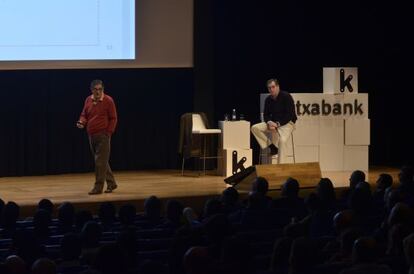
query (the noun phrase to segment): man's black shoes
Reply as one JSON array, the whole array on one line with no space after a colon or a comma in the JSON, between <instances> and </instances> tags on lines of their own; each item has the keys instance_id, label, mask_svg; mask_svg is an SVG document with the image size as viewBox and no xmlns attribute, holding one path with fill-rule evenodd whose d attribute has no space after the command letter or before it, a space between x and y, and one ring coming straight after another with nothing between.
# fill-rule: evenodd
<instances>
[{"instance_id":1,"label":"man's black shoes","mask_svg":"<svg viewBox=\"0 0 414 274\"><path fill-rule=\"evenodd\" d=\"M278 154L278 149L274 144L270 144L272 145L269 145L270 150L270 154L273 156L277 154Z\"/></svg>"},{"instance_id":2,"label":"man's black shoes","mask_svg":"<svg viewBox=\"0 0 414 274\"><path fill-rule=\"evenodd\" d=\"M101 194L102 192L102 190L99 190L95 188L94 188L87 194L92 195Z\"/></svg>"},{"instance_id":3,"label":"man's black shoes","mask_svg":"<svg viewBox=\"0 0 414 274\"><path fill-rule=\"evenodd\" d=\"M117 185L111 185L110 187L109 185L105 191L105 193L112 193L114 189L115 190L117 187Z\"/></svg>"}]
</instances>

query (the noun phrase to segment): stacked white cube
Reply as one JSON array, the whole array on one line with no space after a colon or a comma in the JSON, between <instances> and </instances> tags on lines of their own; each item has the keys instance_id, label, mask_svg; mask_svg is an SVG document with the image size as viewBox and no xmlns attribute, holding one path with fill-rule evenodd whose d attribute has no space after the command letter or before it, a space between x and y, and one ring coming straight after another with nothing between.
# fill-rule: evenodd
<instances>
[{"instance_id":1,"label":"stacked white cube","mask_svg":"<svg viewBox=\"0 0 414 274\"><path fill-rule=\"evenodd\" d=\"M222 131L220 143L220 150L219 152L222 156L222 160L219 165L219 169L222 175L226 177L233 175L233 153L237 153L237 157L236 161L239 162L243 157L247 158L243 165L246 168L252 165L252 150L250 147L250 122L242 120L240 121L219 121L219 127ZM242 171L239 168L237 171L238 172Z\"/></svg>"},{"instance_id":2,"label":"stacked white cube","mask_svg":"<svg viewBox=\"0 0 414 274\"><path fill-rule=\"evenodd\" d=\"M323 68L324 82L324 93L292 93L298 118L295 131L293 131L296 163L309 162L319 162L322 171L348 171L359 170L368 171L370 136L370 120L368 116L368 93L358 93L357 76L357 68ZM340 91L341 84L338 82L345 77L350 85L345 85L344 92ZM268 94L261 94L261 109L263 113L263 102Z\"/></svg>"}]
</instances>

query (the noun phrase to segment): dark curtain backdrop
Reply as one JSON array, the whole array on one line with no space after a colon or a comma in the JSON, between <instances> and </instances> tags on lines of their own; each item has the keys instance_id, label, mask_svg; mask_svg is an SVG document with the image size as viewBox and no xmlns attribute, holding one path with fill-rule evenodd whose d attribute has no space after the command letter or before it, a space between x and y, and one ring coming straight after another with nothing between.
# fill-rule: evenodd
<instances>
[{"instance_id":1,"label":"dark curtain backdrop","mask_svg":"<svg viewBox=\"0 0 414 274\"><path fill-rule=\"evenodd\" d=\"M241 1L231 0L225 1L215 0L214 5L214 68L212 72L215 81L214 88L215 109L216 119L222 119L224 113L229 112L234 108L254 122L259 121L259 93L267 92L265 86L266 80L274 77L279 78L282 88L291 92L323 92L322 68L348 66L359 67L359 91L369 93L369 113L371 124L370 165L394 165L399 166L406 163L413 164L414 154L413 144L414 134L411 129L412 119L412 71L411 64L413 48L409 42L413 24L408 6L400 1L387 2L350 0L346 1L307 1L303 0L281 1ZM252 147L257 151L258 147L256 142L252 139Z\"/></svg>"},{"instance_id":2,"label":"dark curtain backdrop","mask_svg":"<svg viewBox=\"0 0 414 274\"><path fill-rule=\"evenodd\" d=\"M75 125L83 106L84 99L90 94L89 84L92 79L98 78L104 80L106 92L114 98L118 109L119 121L116 131L112 138L111 164L114 170L155 169L177 168L179 158L177 154L180 115L193 109L193 69L114 69L112 70L50 70L28 71L0 71L0 93L1 97L0 118L1 125L0 142L0 176L12 176L67 173L91 171L93 167L93 160L90 154L86 131L76 129Z\"/></svg>"},{"instance_id":3,"label":"dark curtain backdrop","mask_svg":"<svg viewBox=\"0 0 414 274\"><path fill-rule=\"evenodd\" d=\"M266 92L265 81L271 77L278 77L283 89L293 92L322 92L322 67L327 66L355 66L359 68L359 91L369 93L371 129L370 165L399 165L413 162L412 99L412 73L411 64L413 48L409 42L412 31L411 9L400 1L387 2L350 0L345 2L331 1L275 1L201 0L194 3L194 69L123 69L99 70L0 71L1 118L0 149L0 176L44 174L91 171L92 165L86 134L74 128L85 97L89 94L88 85L93 78L100 78L105 81L107 90L114 98L118 106L119 120L118 129L113 137L111 162L115 170L179 168L177 149L180 114L190 111L206 111L209 117L214 117L213 125L234 108L255 123L259 118L259 93ZM257 143L252 139L252 146L257 153Z\"/></svg>"}]
</instances>

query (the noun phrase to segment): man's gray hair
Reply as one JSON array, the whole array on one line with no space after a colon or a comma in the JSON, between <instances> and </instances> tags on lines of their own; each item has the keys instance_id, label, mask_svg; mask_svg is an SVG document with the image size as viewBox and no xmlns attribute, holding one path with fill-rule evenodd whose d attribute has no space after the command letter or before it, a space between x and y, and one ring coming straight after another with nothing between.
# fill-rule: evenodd
<instances>
[{"instance_id":1,"label":"man's gray hair","mask_svg":"<svg viewBox=\"0 0 414 274\"><path fill-rule=\"evenodd\" d=\"M278 79L274 78L270 78L272 79L267 80L266 85L267 86L271 84L273 81L277 87L278 85L279 87L279 83Z\"/></svg>"},{"instance_id":2,"label":"man's gray hair","mask_svg":"<svg viewBox=\"0 0 414 274\"><path fill-rule=\"evenodd\" d=\"M102 85L103 88L104 86L103 81L99 79L97 79L93 80L90 84L90 88L91 90L97 85Z\"/></svg>"}]
</instances>

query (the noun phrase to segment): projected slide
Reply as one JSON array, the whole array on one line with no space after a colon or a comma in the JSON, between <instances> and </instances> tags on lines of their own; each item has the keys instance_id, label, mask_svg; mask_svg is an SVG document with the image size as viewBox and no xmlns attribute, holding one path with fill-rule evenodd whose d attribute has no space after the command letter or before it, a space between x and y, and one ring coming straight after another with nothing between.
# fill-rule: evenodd
<instances>
[{"instance_id":1,"label":"projected slide","mask_svg":"<svg viewBox=\"0 0 414 274\"><path fill-rule=\"evenodd\" d=\"M135 58L135 0L4 0L0 0L0 61L66 60L129 60Z\"/></svg>"}]
</instances>

